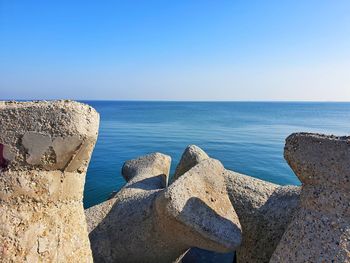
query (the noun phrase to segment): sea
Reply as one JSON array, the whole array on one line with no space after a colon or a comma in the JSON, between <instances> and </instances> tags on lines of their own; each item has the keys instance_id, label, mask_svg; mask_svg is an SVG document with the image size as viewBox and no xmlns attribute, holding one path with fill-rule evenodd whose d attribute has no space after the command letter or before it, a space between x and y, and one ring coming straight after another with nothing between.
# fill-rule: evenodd
<instances>
[{"instance_id":1,"label":"sea","mask_svg":"<svg viewBox=\"0 0 350 263\"><path fill-rule=\"evenodd\" d=\"M125 161L153 152L160 152L171 156L172 160L171 171L172 175L185 147L193 143L202 148L208 155L221 161L226 168L244 174L271 182L283 185L301 185L299 181L284 159L283 154L285 139L288 135L297 132L310 132L340 135L350 135L350 103L306 102L181 102L139 101L83 101L96 109L100 114L100 125L98 138L87 173L84 196L84 207L88 208L107 199L113 191L119 190L126 182L121 175L122 166Z\"/></svg>"}]
</instances>

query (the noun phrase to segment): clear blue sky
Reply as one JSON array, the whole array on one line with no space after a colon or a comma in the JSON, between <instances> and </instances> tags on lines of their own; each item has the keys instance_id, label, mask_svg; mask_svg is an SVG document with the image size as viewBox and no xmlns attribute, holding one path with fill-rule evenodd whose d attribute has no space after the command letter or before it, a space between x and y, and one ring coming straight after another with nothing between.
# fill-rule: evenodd
<instances>
[{"instance_id":1,"label":"clear blue sky","mask_svg":"<svg viewBox=\"0 0 350 263\"><path fill-rule=\"evenodd\" d=\"M57 98L88 99L221 100L333 100L350 101L350 1L295 0L218 1L192 0L180 1L72 1L0 0L0 99L53 99Z\"/></svg>"}]
</instances>

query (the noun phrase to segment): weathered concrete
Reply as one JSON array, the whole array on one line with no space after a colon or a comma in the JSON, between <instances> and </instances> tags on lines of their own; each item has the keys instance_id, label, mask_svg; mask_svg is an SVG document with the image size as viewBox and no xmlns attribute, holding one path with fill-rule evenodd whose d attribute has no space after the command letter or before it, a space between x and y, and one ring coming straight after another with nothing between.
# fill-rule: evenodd
<instances>
[{"instance_id":1,"label":"weathered concrete","mask_svg":"<svg viewBox=\"0 0 350 263\"><path fill-rule=\"evenodd\" d=\"M223 252L235 250L240 243L241 231L237 216L229 201L226 191L222 174L224 170L220 162L213 159L209 159L192 168L169 187L164 189L169 174L170 162L170 157L161 154L155 153L125 163L122 170L123 176L129 181L112 199L86 210L86 215L90 231L90 238L95 262L173 262L177 260L191 247L199 247Z\"/></svg>"},{"instance_id":2,"label":"weathered concrete","mask_svg":"<svg viewBox=\"0 0 350 263\"><path fill-rule=\"evenodd\" d=\"M90 107L80 103L69 101L59 101L43 102L0 102L0 257L2 262L92 262L91 252L82 202L85 175L92 151L96 141L98 131L99 117L98 113Z\"/></svg>"},{"instance_id":3,"label":"weathered concrete","mask_svg":"<svg viewBox=\"0 0 350 263\"><path fill-rule=\"evenodd\" d=\"M177 166L172 181L174 181L193 167L199 163L204 160L209 159L209 157L202 149L195 145L189 145L185 150L182 155L180 161Z\"/></svg>"},{"instance_id":4,"label":"weathered concrete","mask_svg":"<svg viewBox=\"0 0 350 263\"><path fill-rule=\"evenodd\" d=\"M226 182L230 199L239 217L242 228L243 238L242 243L236 252L237 262L268 262L272 255L287 227L299 203L300 187L294 186L280 186L254 178L227 170L225 174Z\"/></svg>"},{"instance_id":5,"label":"weathered concrete","mask_svg":"<svg viewBox=\"0 0 350 263\"><path fill-rule=\"evenodd\" d=\"M131 160L125 162L122 168L122 175L127 182L132 183L136 180L138 182L144 182L146 183L145 187L158 189L159 188L165 188L168 184L168 179L171 161L171 157L158 153L154 153Z\"/></svg>"},{"instance_id":6,"label":"weathered concrete","mask_svg":"<svg viewBox=\"0 0 350 263\"><path fill-rule=\"evenodd\" d=\"M119 191L113 194L110 199L100 204L94 206L85 210L87 220L88 230L90 234L90 239L101 238L102 226L98 227L99 224L103 222L114 225L119 224L118 221L115 221L110 214L112 207L117 206L121 208L113 208L114 213L131 213L133 218L137 216L142 209L148 209L148 207L144 208L141 208L140 204L133 204L135 207L124 205L124 199L132 201L145 197L145 200L154 193L165 187L167 184L171 162L171 157L160 153L152 153L132 160L126 161L123 166L122 171L122 175L127 182L127 184ZM98 246L98 241L92 243L93 251L95 245ZM124 215L123 220L128 220L128 215ZM108 244L107 252L108 251L113 244ZM154 202L151 200L147 200L143 202ZM103 255L107 255L105 251L102 251ZM137 220L141 220L144 216L142 216ZM127 211L121 210L126 207ZM96 250L103 248L95 247ZM116 216L121 217L123 214ZM104 220L107 215L108 219Z\"/></svg>"},{"instance_id":7,"label":"weathered concrete","mask_svg":"<svg viewBox=\"0 0 350 263\"><path fill-rule=\"evenodd\" d=\"M290 135L286 140L285 153L285 157L291 167L302 183L302 188L300 200L300 207L295 214L292 221L288 227L271 259L271 262L350 262L350 137L339 137L316 134L300 133Z\"/></svg>"},{"instance_id":8,"label":"weathered concrete","mask_svg":"<svg viewBox=\"0 0 350 263\"><path fill-rule=\"evenodd\" d=\"M242 243L236 251L236 259L238 263L243 262L268 262L277 245L290 221L299 201L300 188L295 186L281 186L264 181L228 170L224 170L224 176L229 197L239 217L240 223L242 227ZM181 166L186 167L190 169L193 163L200 163L201 158L181 158ZM209 156L203 154L203 150L196 146L190 146L196 149L195 153L200 153L200 156ZM201 252L206 256L208 262L210 254L205 251ZM222 256L211 253L213 257ZM183 156L187 155L188 150L186 149ZM193 159L199 160L198 162L192 162ZM202 253L197 249L196 254ZM181 178L181 172L177 176ZM186 261L187 254L183 260ZM190 160L187 164L185 160ZM193 152L192 156L197 155Z\"/></svg>"}]
</instances>

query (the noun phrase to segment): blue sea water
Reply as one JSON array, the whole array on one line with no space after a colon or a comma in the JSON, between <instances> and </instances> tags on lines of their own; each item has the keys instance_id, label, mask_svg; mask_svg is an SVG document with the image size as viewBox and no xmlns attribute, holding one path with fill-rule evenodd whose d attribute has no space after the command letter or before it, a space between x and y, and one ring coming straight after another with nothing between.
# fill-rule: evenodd
<instances>
[{"instance_id":1,"label":"blue sea water","mask_svg":"<svg viewBox=\"0 0 350 263\"><path fill-rule=\"evenodd\" d=\"M170 155L172 159L171 173L173 172L186 146L190 144L196 144L206 151L210 156L220 160L226 168L258 178L283 185L289 184L300 185L299 181L283 158L284 139L291 133L304 131L325 133L339 135L345 135L350 133L350 103L320 103L268 102L152 102L130 101L84 101L99 111L101 119L98 139L87 174L84 197L84 207L89 207L107 199L112 192L121 188L125 182L120 173L123 161L156 151Z\"/></svg>"}]
</instances>

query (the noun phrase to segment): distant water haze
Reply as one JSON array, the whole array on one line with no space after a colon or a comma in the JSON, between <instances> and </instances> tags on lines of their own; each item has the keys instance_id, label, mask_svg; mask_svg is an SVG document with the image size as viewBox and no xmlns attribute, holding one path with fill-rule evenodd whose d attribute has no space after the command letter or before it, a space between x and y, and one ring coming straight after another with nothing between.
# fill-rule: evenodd
<instances>
[{"instance_id":1,"label":"distant water haze","mask_svg":"<svg viewBox=\"0 0 350 263\"><path fill-rule=\"evenodd\" d=\"M221 161L226 168L258 178L283 185L290 184L299 185L300 183L283 158L284 139L293 132L315 132L339 135L350 134L350 103L302 103L280 102L170 102L116 101L85 101L101 113L101 119L99 136L89 168L86 180L84 199L85 208L107 199L111 192L120 189L125 182L121 175L121 168L124 161L152 152L160 152L170 155L173 159L171 173L173 173L185 147L190 144L195 144L202 148L212 157Z\"/></svg>"}]
</instances>

